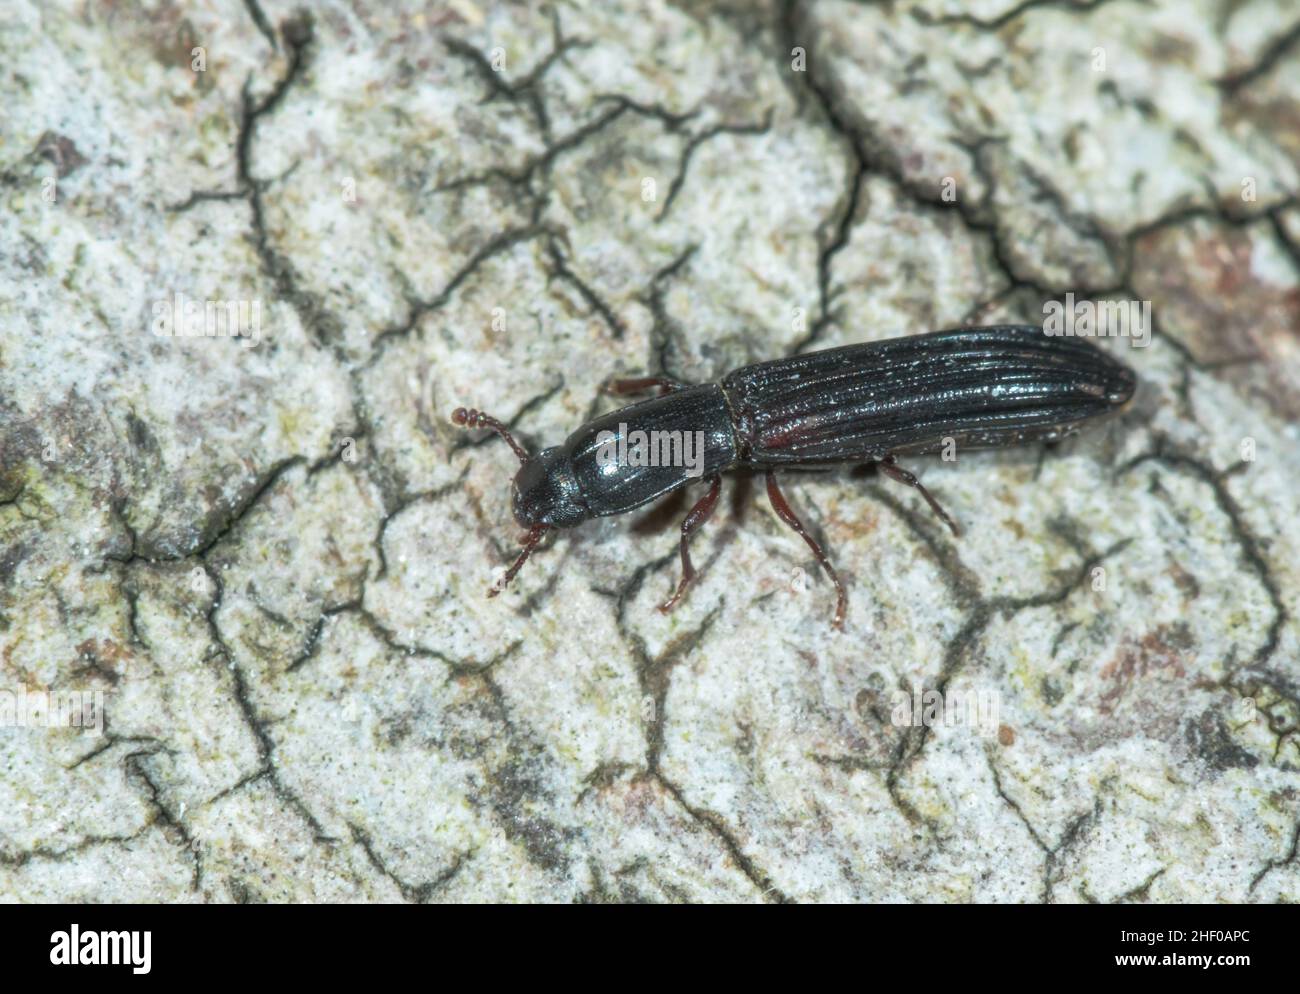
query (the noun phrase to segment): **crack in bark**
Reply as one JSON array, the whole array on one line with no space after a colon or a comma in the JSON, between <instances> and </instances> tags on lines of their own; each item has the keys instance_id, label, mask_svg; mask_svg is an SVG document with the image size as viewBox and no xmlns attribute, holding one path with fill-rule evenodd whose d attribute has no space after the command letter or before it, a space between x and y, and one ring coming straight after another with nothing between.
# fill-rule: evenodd
<instances>
[{"instance_id":1,"label":"crack in bark","mask_svg":"<svg viewBox=\"0 0 1300 994\"><path fill-rule=\"evenodd\" d=\"M181 846L188 855L193 865L191 880L191 890L197 892L202 882L202 859L194 837L179 816L163 803L161 788L145 767L145 761L164 749L155 748L150 750L140 750L130 753L122 759L122 764L127 773L128 783L134 777L143 784L147 802L155 813L155 821L160 823L167 829L179 836Z\"/></svg>"},{"instance_id":2,"label":"crack in bark","mask_svg":"<svg viewBox=\"0 0 1300 994\"><path fill-rule=\"evenodd\" d=\"M527 105L544 140L549 143L551 139L550 119L541 87L544 77L556 63L565 59L571 50L591 47L592 43L585 39L571 39L564 35L558 11L551 7L552 45L550 52L522 77L513 82L506 79L479 50L472 45L453 36L444 37L444 43L451 54L468 62L489 90L489 94L482 102L487 104L498 97L513 103L522 102Z\"/></svg>"},{"instance_id":3,"label":"crack in bark","mask_svg":"<svg viewBox=\"0 0 1300 994\"><path fill-rule=\"evenodd\" d=\"M1259 884L1273 871L1296 861L1300 846L1300 822L1298 822L1293 830L1289 848L1286 854L1278 858L1270 859L1262 869L1254 876L1248 889L1248 893L1253 893Z\"/></svg>"},{"instance_id":4,"label":"crack in bark","mask_svg":"<svg viewBox=\"0 0 1300 994\"><path fill-rule=\"evenodd\" d=\"M1100 816L1100 793L1095 797L1092 808L1075 816L1065 828L1055 846L1050 846L1033 826L1018 803L1007 794L1003 786L1000 774L990 751L986 750L985 755L997 794L1017 816L1034 842L1044 852L1044 863L1040 903L1047 904L1052 902L1056 882L1053 878L1061 858L1080 841L1088 825ZM1149 887L1154 877L1144 885Z\"/></svg>"},{"instance_id":5,"label":"crack in bark","mask_svg":"<svg viewBox=\"0 0 1300 994\"><path fill-rule=\"evenodd\" d=\"M1127 474L1150 462L1189 474L1210 488L1216 503L1227 520L1243 562L1256 577L1268 598L1275 615L1262 641L1245 665L1230 664L1225 675L1216 685L1246 699L1255 700L1257 709L1268 717L1270 731L1277 737L1273 754L1275 761L1285 741L1300 730L1294 722L1289 722L1276 709L1277 701L1258 701L1261 686L1266 686L1281 700L1287 702L1294 713L1300 715L1300 689L1282 673L1273 671L1269 665L1280 644L1282 632L1291 617L1270 563L1243 517L1241 509L1228 490L1225 482L1237 467L1220 472L1193 455L1172 448L1164 438L1157 440L1155 448L1134 458L1118 469L1117 475Z\"/></svg>"},{"instance_id":6,"label":"crack in bark","mask_svg":"<svg viewBox=\"0 0 1300 994\"><path fill-rule=\"evenodd\" d=\"M1252 666L1263 667L1272 656L1279 644L1281 632L1290 616L1269 563L1261 551L1254 535L1244 521L1241 510L1223 482L1226 473L1216 472L1211 466L1190 455L1176 451L1166 445L1162 440L1153 451L1137 456L1119 468L1116 475L1126 474L1149 462L1156 462L1169 468L1188 472L1210 487L1218 506L1227 519L1244 561L1264 588L1274 609L1274 617L1263 643L1256 650L1252 658Z\"/></svg>"},{"instance_id":7,"label":"crack in bark","mask_svg":"<svg viewBox=\"0 0 1300 994\"><path fill-rule=\"evenodd\" d=\"M671 349L683 350L676 342L682 331L680 323L668 313L665 300L666 284L685 270L699 247L694 244L685 248L672 260L653 275L648 288L641 297L642 302L652 312L653 324L649 335L650 359L647 363L647 372L652 375L665 375L673 379L681 379L676 373L676 362L670 365L668 355Z\"/></svg>"},{"instance_id":8,"label":"crack in bark","mask_svg":"<svg viewBox=\"0 0 1300 994\"><path fill-rule=\"evenodd\" d=\"M157 827L170 844L170 834L180 839L176 845L185 851L193 867L191 874L191 891L198 891L202 880L202 860L193 836L180 818L163 802L161 787L143 765L146 759L160 752L171 752L164 745L149 737L115 736L67 767L70 771L123 743L148 744L151 748L137 750L123 757L121 764L126 782L142 784L142 794L149 813L139 828L132 833L91 834L66 847L56 849L45 845L39 845L13 853L0 847L0 866L19 869L34 861L61 862L92 849L107 845L129 846Z\"/></svg>"},{"instance_id":9,"label":"crack in bark","mask_svg":"<svg viewBox=\"0 0 1300 994\"><path fill-rule=\"evenodd\" d=\"M759 891L764 900L783 904L794 903L745 852L722 818L712 811L696 807L687 801L681 789L661 772L647 773L658 781L688 815L718 840L741 872Z\"/></svg>"},{"instance_id":10,"label":"crack in bark","mask_svg":"<svg viewBox=\"0 0 1300 994\"><path fill-rule=\"evenodd\" d=\"M765 135L771 128L773 113L770 107L765 113L762 122L747 124L732 124L722 123L716 124L691 137L681 153L678 170L671 183L663 205L655 220L659 222L665 219L685 183L691 161L700 146L721 135Z\"/></svg>"},{"instance_id":11,"label":"crack in bark","mask_svg":"<svg viewBox=\"0 0 1300 994\"><path fill-rule=\"evenodd\" d=\"M1049 8L1059 8L1078 13L1091 13L1115 0L1022 0L996 17L984 19L967 13L936 16L921 8L912 10L911 14L920 23L928 25L942 25L963 24L986 32L997 32L1034 11Z\"/></svg>"},{"instance_id":12,"label":"crack in bark","mask_svg":"<svg viewBox=\"0 0 1300 994\"><path fill-rule=\"evenodd\" d=\"M1243 88L1252 84L1272 71L1288 53L1290 49L1300 44L1300 20L1294 25L1267 43L1256 61L1251 65L1239 71L1220 78L1215 82L1229 98L1236 98Z\"/></svg>"},{"instance_id":13,"label":"crack in bark","mask_svg":"<svg viewBox=\"0 0 1300 994\"><path fill-rule=\"evenodd\" d=\"M347 823L354 842L361 847L372 867L396 886L407 901L420 904L425 903L456 877L472 857L472 853L458 853L449 866L430 880L416 884L410 883L391 870L378 853L372 837L353 821Z\"/></svg>"},{"instance_id":14,"label":"crack in bark","mask_svg":"<svg viewBox=\"0 0 1300 994\"><path fill-rule=\"evenodd\" d=\"M131 834L88 835L71 845L58 850L47 846L37 846L16 852L10 852L0 849L0 865L16 869L22 868L34 861L61 861L91 849L106 845L128 845L142 837L155 827L154 822L158 818L155 810L140 829Z\"/></svg>"},{"instance_id":15,"label":"crack in bark","mask_svg":"<svg viewBox=\"0 0 1300 994\"><path fill-rule=\"evenodd\" d=\"M408 301L409 313L401 324L382 330L374 339L371 355L362 368L367 368L375 364L382 356L392 340L406 337L413 331L423 318L444 306L456 292L485 262L523 242L555 233L543 225L532 224L521 228L508 229L493 236L482 246L455 272L441 291L433 297L425 300L413 299Z\"/></svg>"},{"instance_id":16,"label":"crack in bark","mask_svg":"<svg viewBox=\"0 0 1300 994\"><path fill-rule=\"evenodd\" d=\"M293 308L305 330L322 344L337 348L343 323L325 308L316 296L302 289L301 280L291 261L273 246L266 224L264 194L272 180L255 177L252 168L252 145L257 128L262 119L274 114L293 86L305 72L316 36L312 17L307 11L301 11L280 24L288 60L286 68L262 100L254 100L251 89L252 77L247 78L241 91L240 118L235 147L236 189L232 191L194 191L184 201L168 208L171 212L183 212L203 202L245 200L250 208L252 241L263 271L271 281L279 297ZM270 25L253 0L248 0L252 18L265 35ZM271 32L272 48L279 49Z\"/></svg>"},{"instance_id":17,"label":"crack in bark","mask_svg":"<svg viewBox=\"0 0 1300 994\"><path fill-rule=\"evenodd\" d=\"M277 797L297 814L312 830L314 839L319 843L334 843L339 841L330 835L302 799L285 784L275 763L276 744L270 733L267 722L259 716L242 669L237 662L235 654L221 632L217 616L224 598L224 584L217 569L208 573L214 592L205 619L214 648L214 655L222 657L233 684L232 694L245 723L255 738L259 759L259 767L231 787L217 795L213 800L226 796L247 785L262 779L267 780Z\"/></svg>"},{"instance_id":18,"label":"crack in bark","mask_svg":"<svg viewBox=\"0 0 1300 994\"><path fill-rule=\"evenodd\" d=\"M674 638L658 656L651 658L644 639L627 625L626 609L648 576L677 559L674 551L660 559L641 565L616 594L616 623L623 641L633 654L639 686L643 695L652 698L654 710L646 734L646 756L644 767L634 774L634 778L648 778L660 784L688 814L722 844L737 867L766 899L787 903L792 902L744 851L721 817L714 813L691 805L686 799L682 788L663 772L661 762L667 698L672 669L690 652L701 644L721 610L720 606L713 609L697 627ZM579 796L579 801L594 787L598 787L629 768L625 763L599 767L587 779L587 787Z\"/></svg>"},{"instance_id":19,"label":"crack in bark","mask_svg":"<svg viewBox=\"0 0 1300 994\"><path fill-rule=\"evenodd\" d=\"M550 273L552 279L559 279L572 285L589 308L600 316L609 329L613 339L618 340L623 338L626 330L625 326L612 309L584 280L573 271L558 248L557 238L553 236L548 239L547 246L548 254L551 262Z\"/></svg>"},{"instance_id":20,"label":"crack in bark","mask_svg":"<svg viewBox=\"0 0 1300 994\"><path fill-rule=\"evenodd\" d=\"M258 30L271 46L274 51L278 51L279 47L275 32L257 0L243 0L245 8Z\"/></svg>"},{"instance_id":21,"label":"crack in bark","mask_svg":"<svg viewBox=\"0 0 1300 994\"><path fill-rule=\"evenodd\" d=\"M962 669L968 656L973 650L989 625L998 614L1007 619L1024 610L1051 606L1063 602L1072 594L1078 591L1093 569L1131 544L1131 537L1119 541L1106 550L1086 557L1071 577L1057 589L1038 595L1020 598L1006 597L981 598L971 609L962 627L947 643L943 663L933 689L945 696L949 683ZM916 761L930 738L929 726L906 728L884 783L896 806L911 821L924 823L937 834L938 826L930 819L925 819L902 794L901 778Z\"/></svg>"}]
</instances>

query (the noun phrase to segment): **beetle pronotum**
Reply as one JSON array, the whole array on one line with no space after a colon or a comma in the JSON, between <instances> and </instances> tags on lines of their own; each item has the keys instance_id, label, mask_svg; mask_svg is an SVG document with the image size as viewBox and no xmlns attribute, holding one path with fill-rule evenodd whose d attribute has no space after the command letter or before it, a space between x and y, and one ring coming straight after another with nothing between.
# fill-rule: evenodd
<instances>
[{"instance_id":1,"label":"beetle pronotum","mask_svg":"<svg viewBox=\"0 0 1300 994\"><path fill-rule=\"evenodd\" d=\"M609 388L617 394L659 389L661 394L582 424L564 443L530 456L499 421L473 409L457 408L451 420L460 427L492 429L509 444L522 463L513 483L513 515L527 531L522 550L490 597L511 581L550 528L571 528L591 518L626 513L703 477L710 487L688 512L680 531L681 581L660 610L669 611L682 597L695 575L688 551L689 539L711 515L719 498L722 473L734 469L763 470L769 497L778 516L803 538L838 590L834 626L843 628L847 600L844 587L822 548L793 512L777 484L775 470L847 463L875 463L888 477L916 488L933 511L957 534L957 526L916 477L896 463L898 456L938 452L948 440L963 448L991 448L1059 438L1125 405L1137 383L1133 371L1089 342L1074 337L1049 337L1032 325L963 328L843 347L741 367L714 384L686 385L663 377L617 380ZM640 431L703 433L699 473L678 465L636 465L601 458L609 443Z\"/></svg>"}]
</instances>

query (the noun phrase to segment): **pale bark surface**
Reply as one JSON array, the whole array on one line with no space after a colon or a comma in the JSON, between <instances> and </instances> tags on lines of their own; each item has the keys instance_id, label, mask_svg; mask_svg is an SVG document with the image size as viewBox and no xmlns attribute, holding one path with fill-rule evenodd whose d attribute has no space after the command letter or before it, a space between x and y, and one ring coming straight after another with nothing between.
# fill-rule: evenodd
<instances>
[{"instance_id":1,"label":"pale bark surface","mask_svg":"<svg viewBox=\"0 0 1300 994\"><path fill-rule=\"evenodd\" d=\"M480 2L247 4L57 5L18 0L0 37L0 691L104 691L107 730L0 728L0 898L27 900L729 900L1300 901L1300 557L1300 24L1293 4L1232 2L560 3L551 10ZM1102 341L1140 373L1140 396L1121 419L1057 450L972 454L912 466L966 529L956 542L912 492L875 476L813 476L785 488L850 583L848 631L830 630L834 597L799 538L779 525L758 485L726 499L693 545L701 580L672 616L654 610L677 580L677 522L689 505L587 525L539 553L502 598L482 595L515 551L508 448L455 430L447 414L462 403L507 419L531 448L556 443L598 408L598 387L614 371L705 381L752 360L981 320L1041 321L1044 298L1152 302L1156 333L1147 348ZM260 304L259 341L154 335L155 305L176 296ZM890 716L896 690L916 686L995 695L996 728L899 727Z\"/></svg>"}]
</instances>

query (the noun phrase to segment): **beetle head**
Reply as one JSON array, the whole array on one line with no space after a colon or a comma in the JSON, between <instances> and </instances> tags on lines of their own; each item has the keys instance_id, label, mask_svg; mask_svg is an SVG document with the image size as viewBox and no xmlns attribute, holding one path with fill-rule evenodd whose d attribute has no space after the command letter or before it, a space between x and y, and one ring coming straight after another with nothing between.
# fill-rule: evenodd
<instances>
[{"instance_id":1,"label":"beetle head","mask_svg":"<svg viewBox=\"0 0 1300 994\"><path fill-rule=\"evenodd\" d=\"M561 447L551 447L524 461L513 482L512 501L514 515L521 527L530 528L540 525L562 528L572 527L586 520L589 516L568 456Z\"/></svg>"},{"instance_id":2,"label":"beetle head","mask_svg":"<svg viewBox=\"0 0 1300 994\"><path fill-rule=\"evenodd\" d=\"M568 457L560 447L549 448L531 457L500 421L474 409L457 408L450 418L455 425L468 428L489 428L508 443L522 464L513 482L512 493L513 512L519 524L528 529L518 558L487 595L494 596L510 582L550 528L568 528L580 523L589 516Z\"/></svg>"}]
</instances>

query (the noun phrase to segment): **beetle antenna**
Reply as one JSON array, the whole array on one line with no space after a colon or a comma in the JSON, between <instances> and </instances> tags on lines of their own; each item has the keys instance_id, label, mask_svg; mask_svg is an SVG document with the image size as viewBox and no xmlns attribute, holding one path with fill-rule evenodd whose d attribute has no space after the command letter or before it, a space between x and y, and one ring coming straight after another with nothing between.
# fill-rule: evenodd
<instances>
[{"instance_id":1,"label":"beetle antenna","mask_svg":"<svg viewBox=\"0 0 1300 994\"><path fill-rule=\"evenodd\" d=\"M488 428L496 433L507 442L522 463L526 463L529 457L528 453L516 441L502 422L476 409L457 408L451 415L452 422L458 426L468 428ZM522 562L515 565L515 572Z\"/></svg>"},{"instance_id":2,"label":"beetle antenna","mask_svg":"<svg viewBox=\"0 0 1300 994\"><path fill-rule=\"evenodd\" d=\"M538 524L533 526L524 538L524 546L514 563L497 582L488 590L487 597L494 597L504 590L517 574L550 527L545 524Z\"/></svg>"}]
</instances>

